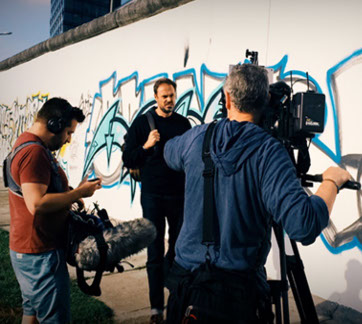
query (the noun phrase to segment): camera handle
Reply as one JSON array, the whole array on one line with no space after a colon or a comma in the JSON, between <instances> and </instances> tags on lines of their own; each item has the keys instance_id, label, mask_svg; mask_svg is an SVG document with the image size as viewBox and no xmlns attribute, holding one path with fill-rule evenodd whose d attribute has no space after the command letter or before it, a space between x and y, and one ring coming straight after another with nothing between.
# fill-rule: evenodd
<instances>
[{"instance_id":1,"label":"camera handle","mask_svg":"<svg viewBox=\"0 0 362 324\"><path fill-rule=\"evenodd\" d=\"M359 182L353 181L348 181L342 185L340 189L361 190L361 185ZM323 177L322 174L312 175L306 174L301 176L303 182L304 181L321 182L323 181Z\"/></svg>"},{"instance_id":2,"label":"camera handle","mask_svg":"<svg viewBox=\"0 0 362 324\"><path fill-rule=\"evenodd\" d=\"M251 64L258 65L259 65L258 62L258 52L256 51L249 51L249 49L247 49L245 54L246 58L250 60Z\"/></svg>"}]
</instances>

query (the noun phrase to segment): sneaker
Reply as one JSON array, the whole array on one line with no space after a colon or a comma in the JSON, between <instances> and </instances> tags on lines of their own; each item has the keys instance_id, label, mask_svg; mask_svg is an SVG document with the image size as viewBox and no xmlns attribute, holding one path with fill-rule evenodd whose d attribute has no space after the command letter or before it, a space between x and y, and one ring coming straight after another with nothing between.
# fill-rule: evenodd
<instances>
[{"instance_id":1,"label":"sneaker","mask_svg":"<svg viewBox=\"0 0 362 324\"><path fill-rule=\"evenodd\" d=\"M150 319L150 324L162 324L164 323L163 314L155 314L157 315L152 315Z\"/></svg>"}]
</instances>

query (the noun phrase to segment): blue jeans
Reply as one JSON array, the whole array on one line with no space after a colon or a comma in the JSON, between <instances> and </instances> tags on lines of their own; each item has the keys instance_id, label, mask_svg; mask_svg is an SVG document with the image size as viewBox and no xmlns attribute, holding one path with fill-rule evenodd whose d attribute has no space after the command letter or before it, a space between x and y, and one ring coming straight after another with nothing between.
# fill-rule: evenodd
<instances>
[{"instance_id":1,"label":"blue jeans","mask_svg":"<svg viewBox=\"0 0 362 324\"><path fill-rule=\"evenodd\" d=\"M148 246L147 253L147 261L146 265L147 269L149 288L149 294L151 309L156 309L162 311L164 308L164 282L167 275L168 271L172 264L175 256L175 243L181 227L183 219L183 206L184 200L183 196L165 196L143 193L141 195L141 202L143 210L143 217L153 222L157 231L156 239ZM168 235L168 240L169 246L165 256L164 240L165 232L165 219L167 219L169 228Z\"/></svg>"},{"instance_id":2,"label":"blue jeans","mask_svg":"<svg viewBox=\"0 0 362 324\"><path fill-rule=\"evenodd\" d=\"M36 316L39 323L70 323L70 283L68 271L65 259L65 254L63 250L54 250L37 254L28 254L18 253L10 250L10 256L13 268L22 294L23 304L23 314L29 316Z\"/></svg>"}]
</instances>

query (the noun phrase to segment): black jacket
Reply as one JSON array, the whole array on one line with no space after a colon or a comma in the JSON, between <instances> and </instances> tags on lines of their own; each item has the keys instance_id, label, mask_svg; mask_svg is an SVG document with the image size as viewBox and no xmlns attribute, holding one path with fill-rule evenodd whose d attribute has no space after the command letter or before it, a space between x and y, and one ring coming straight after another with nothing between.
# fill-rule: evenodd
<instances>
[{"instance_id":1,"label":"black jacket","mask_svg":"<svg viewBox=\"0 0 362 324\"><path fill-rule=\"evenodd\" d=\"M191 128L190 122L184 117L175 112L169 117L165 118L158 115L155 111L156 107L152 107L151 112L155 122L155 127L160 134L160 141L152 148L144 151L143 146L147 140L151 130L147 118L144 114L135 119L127 133L125 148L123 154L123 159L124 165L128 168L140 168L141 174L141 191L145 193L167 195L182 195L184 191L184 174L170 169L166 164L163 155L164 144L170 139L174 137L182 134Z\"/></svg>"}]
</instances>

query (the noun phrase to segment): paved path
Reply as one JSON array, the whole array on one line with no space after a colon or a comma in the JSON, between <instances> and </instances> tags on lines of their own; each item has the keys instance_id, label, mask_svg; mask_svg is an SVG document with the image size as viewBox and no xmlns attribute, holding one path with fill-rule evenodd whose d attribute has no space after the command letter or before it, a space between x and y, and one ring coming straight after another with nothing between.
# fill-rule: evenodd
<instances>
[{"instance_id":1,"label":"paved path","mask_svg":"<svg viewBox=\"0 0 362 324\"><path fill-rule=\"evenodd\" d=\"M125 271L122 273L107 273L103 276L101 284L102 295L97 298L114 310L116 323L131 324L146 324L149 320L149 309L148 292L147 275L145 267L146 257L146 252L143 251L127 260L134 265L133 269L127 264L124 265ZM317 296L313 296L319 317L320 323L327 324L362 324L362 314L349 308L337 304L333 302L326 301ZM0 228L7 230L9 229L9 217L8 194L2 184L2 180L0 177ZM300 323L298 312L294 302L293 294L289 291L290 323L295 324ZM71 277L75 278L75 272L73 267L69 267ZM94 275L94 272L85 274L90 276ZM168 295L167 289L165 289L165 295Z\"/></svg>"}]
</instances>

